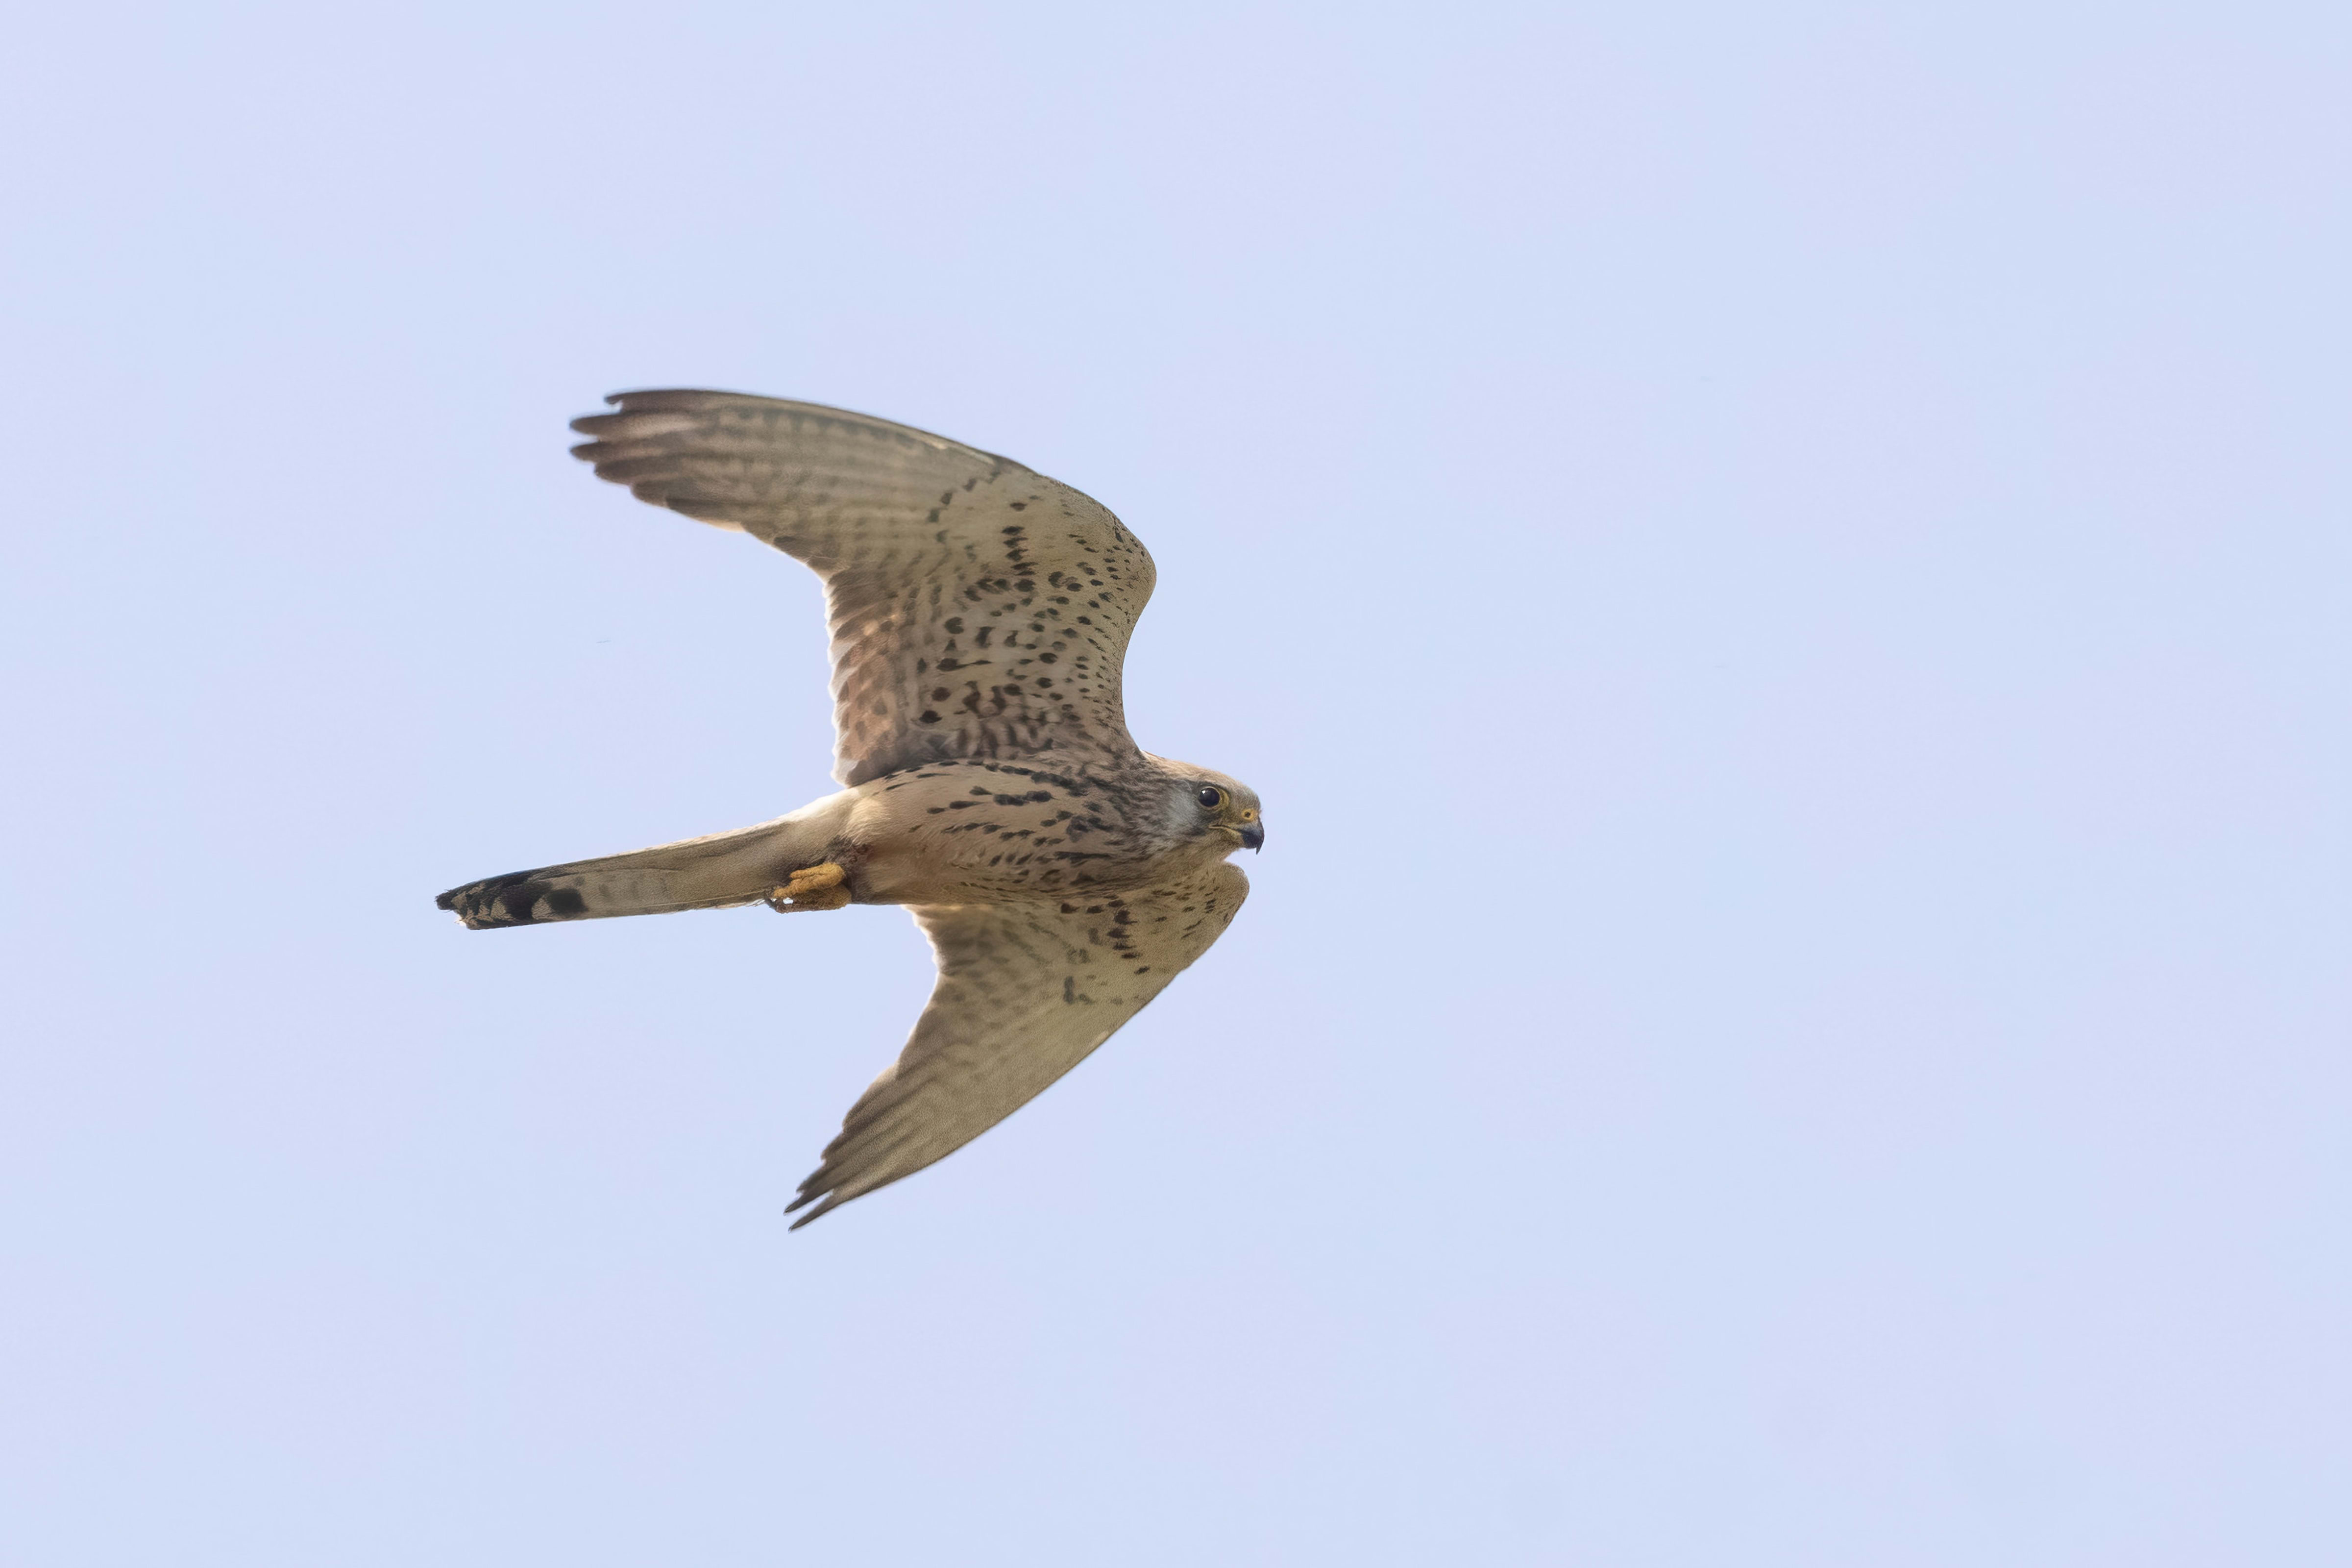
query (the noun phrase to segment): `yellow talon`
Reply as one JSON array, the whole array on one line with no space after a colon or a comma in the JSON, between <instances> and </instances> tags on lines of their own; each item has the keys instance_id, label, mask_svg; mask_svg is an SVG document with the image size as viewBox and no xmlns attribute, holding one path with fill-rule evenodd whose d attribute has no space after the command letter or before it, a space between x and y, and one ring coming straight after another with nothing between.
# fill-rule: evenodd
<instances>
[{"instance_id":1,"label":"yellow talon","mask_svg":"<svg viewBox=\"0 0 2352 1568\"><path fill-rule=\"evenodd\" d=\"M851 900L851 889L845 885L846 874L841 866L830 862L793 871L786 884L774 889L766 900L770 906L780 912L845 908Z\"/></svg>"}]
</instances>

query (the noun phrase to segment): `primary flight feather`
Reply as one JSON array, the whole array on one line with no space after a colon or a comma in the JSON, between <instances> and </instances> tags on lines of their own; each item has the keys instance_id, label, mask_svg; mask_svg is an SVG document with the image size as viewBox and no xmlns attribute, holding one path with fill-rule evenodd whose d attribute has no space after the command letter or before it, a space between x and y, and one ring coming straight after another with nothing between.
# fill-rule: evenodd
<instances>
[{"instance_id":1,"label":"primary flight feather","mask_svg":"<svg viewBox=\"0 0 2352 1568\"><path fill-rule=\"evenodd\" d=\"M615 394L615 412L578 418L575 454L641 499L752 536L810 565L824 582L829 613L839 792L761 826L625 854L494 877L442 893L437 902L473 930L756 903L791 913L866 903L907 905L934 946L938 984L899 1057L859 1099L790 1208L809 1207L796 1226L938 1161L1020 1108L1108 1038L1221 935L1248 890L1229 854L1264 842L1258 797L1227 775L1143 753L1128 733L1120 689L1125 647L1155 583L1151 557L1113 514L1086 495L1015 463L912 428L824 406L719 392L670 390Z\"/></svg>"}]
</instances>

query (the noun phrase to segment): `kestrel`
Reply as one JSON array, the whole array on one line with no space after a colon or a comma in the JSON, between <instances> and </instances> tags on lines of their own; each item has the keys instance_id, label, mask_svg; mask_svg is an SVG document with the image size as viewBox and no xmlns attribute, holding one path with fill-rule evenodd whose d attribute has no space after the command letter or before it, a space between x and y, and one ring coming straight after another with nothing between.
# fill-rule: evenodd
<instances>
[{"instance_id":1,"label":"kestrel","mask_svg":"<svg viewBox=\"0 0 2352 1568\"><path fill-rule=\"evenodd\" d=\"M1141 752L1128 732L1120 689L1124 651L1156 578L1150 555L1111 512L1084 494L1011 461L921 431L822 405L711 391L660 390L612 395L618 411L575 419L575 455L640 499L756 538L810 565L825 584L830 624L838 792L763 825L637 851L497 876L442 893L436 902L473 930L759 903L785 913L857 904L904 904L933 943L937 984L903 1051L859 1098L787 1212L810 1206L794 1227L938 1161L1013 1113L1090 1053L1212 945L1244 901L1248 881L1226 857L1264 843L1258 796L1228 775Z\"/></svg>"}]
</instances>

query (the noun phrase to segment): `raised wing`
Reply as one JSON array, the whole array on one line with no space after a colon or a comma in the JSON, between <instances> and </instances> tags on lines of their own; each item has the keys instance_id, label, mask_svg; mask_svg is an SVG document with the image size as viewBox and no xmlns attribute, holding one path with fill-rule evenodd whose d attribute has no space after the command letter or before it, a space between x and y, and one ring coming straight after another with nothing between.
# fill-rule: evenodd
<instances>
[{"instance_id":1,"label":"raised wing","mask_svg":"<svg viewBox=\"0 0 2352 1568\"><path fill-rule=\"evenodd\" d=\"M614 395L618 412L578 418L572 427L594 438L572 449L604 479L628 486L639 499L755 536L814 568L827 588L837 731L835 779L852 785L908 767L946 759L1025 757L1046 752L1132 757L1120 690L1125 647L1155 581L1150 554L1108 510L1080 492L1003 458L907 426L819 405L727 393L667 389Z\"/></svg>"},{"instance_id":2,"label":"raised wing","mask_svg":"<svg viewBox=\"0 0 2352 1568\"><path fill-rule=\"evenodd\" d=\"M1054 905L917 907L912 911L933 942L940 972L935 992L899 1058L856 1101L789 1210L815 1204L794 1229L842 1204L910 1174L964 1145L1034 1098L1094 1050L1206 950L1227 926L1248 891L1240 869L1222 862L1192 878L1155 889Z\"/></svg>"}]
</instances>

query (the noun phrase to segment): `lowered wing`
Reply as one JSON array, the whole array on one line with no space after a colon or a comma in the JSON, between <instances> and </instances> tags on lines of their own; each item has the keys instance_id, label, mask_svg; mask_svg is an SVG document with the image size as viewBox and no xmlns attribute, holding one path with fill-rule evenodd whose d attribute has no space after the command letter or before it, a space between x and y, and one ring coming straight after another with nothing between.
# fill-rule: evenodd
<instances>
[{"instance_id":1,"label":"lowered wing","mask_svg":"<svg viewBox=\"0 0 2352 1568\"><path fill-rule=\"evenodd\" d=\"M1128 1021L1220 936L1247 894L1247 879L1238 868L1222 862L1190 879L1156 889L1060 904L916 907L912 911L932 942L940 971L936 988L901 1055L857 1100L790 1208L815 1205L793 1227L934 1163L980 1135L1049 1087Z\"/></svg>"}]
</instances>

